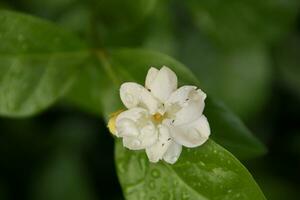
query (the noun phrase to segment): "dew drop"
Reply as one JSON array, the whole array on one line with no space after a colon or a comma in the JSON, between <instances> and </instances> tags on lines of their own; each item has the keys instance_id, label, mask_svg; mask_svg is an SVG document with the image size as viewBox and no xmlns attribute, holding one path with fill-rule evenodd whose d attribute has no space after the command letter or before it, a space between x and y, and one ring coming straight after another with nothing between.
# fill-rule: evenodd
<instances>
[{"instance_id":1,"label":"dew drop","mask_svg":"<svg viewBox=\"0 0 300 200\"><path fill-rule=\"evenodd\" d=\"M152 177L155 178L159 178L160 177L160 173L157 169L153 169L151 172Z\"/></svg>"}]
</instances>

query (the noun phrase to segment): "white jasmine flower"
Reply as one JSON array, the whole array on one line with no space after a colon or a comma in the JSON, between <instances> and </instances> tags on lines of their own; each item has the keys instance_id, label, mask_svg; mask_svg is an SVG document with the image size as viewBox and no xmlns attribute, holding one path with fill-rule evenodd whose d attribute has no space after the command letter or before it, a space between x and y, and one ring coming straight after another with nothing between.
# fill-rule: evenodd
<instances>
[{"instance_id":1,"label":"white jasmine flower","mask_svg":"<svg viewBox=\"0 0 300 200\"><path fill-rule=\"evenodd\" d=\"M167 67L164 66L159 70L155 68L150 68L147 75L145 83L145 87L136 83L128 82L122 84L120 90L120 96L123 103L128 109L122 112L115 117L115 123L109 125L111 131L118 137L123 138L123 145L129 149L134 150L138 150L145 149L148 157L151 162L157 162L162 159L171 164L175 163L181 154L182 149L182 145L190 148L199 146L206 142L210 134L210 129L209 124L206 118L203 114L205 103L206 94L195 86L183 86L177 89L177 77L175 73Z\"/></svg>"}]
</instances>

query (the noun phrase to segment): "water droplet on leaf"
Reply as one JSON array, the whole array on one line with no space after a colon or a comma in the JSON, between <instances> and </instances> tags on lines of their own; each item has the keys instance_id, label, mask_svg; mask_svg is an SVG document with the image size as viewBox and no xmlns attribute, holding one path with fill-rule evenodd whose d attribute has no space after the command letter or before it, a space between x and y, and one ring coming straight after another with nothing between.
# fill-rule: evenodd
<instances>
[{"instance_id":1,"label":"water droplet on leaf","mask_svg":"<svg viewBox=\"0 0 300 200\"><path fill-rule=\"evenodd\" d=\"M156 178L160 177L160 173L157 169L153 169L151 172L152 177Z\"/></svg>"}]
</instances>

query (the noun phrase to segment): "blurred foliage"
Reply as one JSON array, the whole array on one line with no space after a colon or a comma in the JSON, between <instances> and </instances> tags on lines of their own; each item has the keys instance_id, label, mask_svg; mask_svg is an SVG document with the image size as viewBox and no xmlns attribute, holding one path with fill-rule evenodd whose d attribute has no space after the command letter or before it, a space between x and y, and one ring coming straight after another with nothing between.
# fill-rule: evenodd
<instances>
[{"instance_id":1,"label":"blurred foliage","mask_svg":"<svg viewBox=\"0 0 300 200\"><path fill-rule=\"evenodd\" d=\"M277 64L278 70L278 74L276 75L280 76L280 80L292 91L294 91L296 95L300 98L300 78L299 80L300 74L300 52L300 36L298 35L292 35L286 39L280 44L279 44L275 50L275 54L274 55Z\"/></svg>"},{"instance_id":2,"label":"blurred foliage","mask_svg":"<svg viewBox=\"0 0 300 200\"><path fill-rule=\"evenodd\" d=\"M114 168L113 147L113 139L106 130L104 122L92 116L83 114L60 106L55 109L50 110L46 113L29 119L16 120L8 119L1 119L0 124L2 129L0 137L0 147L1 157L0 176L3 181L1 185L1 194L5 195L8 199L100 199L122 199L122 194L118 182Z\"/></svg>"},{"instance_id":3,"label":"blurred foliage","mask_svg":"<svg viewBox=\"0 0 300 200\"><path fill-rule=\"evenodd\" d=\"M80 162L68 155L60 155L48 164L47 162L47 167L41 176L37 178L34 189L34 193L36 193L32 199L58 200L71 199L78 200L83 199L90 200L95 199L90 191L91 187L87 182L86 177L85 171L81 170L81 162Z\"/></svg>"},{"instance_id":4,"label":"blurred foliage","mask_svg":"<svg viewBox=\"0 0 300 200\"><path fill-rule=\"evenodd\" d=\"M299 4L299 0L288 0L284 1L280 0L267 0L263 1L257 0L243 0L245 1L233 0L226 1L218 0L192 0L187 2L187 7L191 10L196 26L210 36L216 41L230 47L233 46L240 46L249 45L257 43L272 42L277 39L288 30L295 20L295 18Z\"/></svg>"},{"instance_id":5,"label":"blurred foliage","mask_svg":"<svg viewBox=\"0 0 300 200\"><path fill-rule=\"evenodd\" d=\"M242 161L257 180L267 198L272 200L295 199L299 196L300 138L299 116L300 112L300 23L299 0L245 0L241 1L235 0L226 1L216 0L192 0L184 2L177 0L123 0L90 0L86 1L72 0L1 0L0 7L23 12L49 20L77 34L78 38L60 28L45 26L43 21L24 24L29 28L21 30L23 26L14 26L14 18L1 19L0 30L9 40L1 40L0 51L2 55L12 54L0 57L0 64L16 62L15 68L10 73L17 78L3 84L5 67L0 69L1 96L0 111L2 115L24 107L17 115L26 115L34 110L38 112L45 109L63 93L64 84L68 89L69 78L65 78L65 83L57 81L78 67L87 55L59 57L52 52L81 50L87 46L99 49L110 47L144 47L171 55L189 67L199 79L201 88L223 101L242 117L259 138L263 139L270 152L263 158L249 161ZM124 199L117 179L113 161L113 141L105 127L105 123L98 118L106 104L99 105L103 96L111 100L110 104L118 105L114 97L117 93L110 93L115 86L101 83L108 83L110 76L98 78L97 74L106 73L102 66L109 64L102 52L93 56L82 70L67 97L53 108L36 117L25 119L14 119L0 118L0 199ZM24 86L24 93L36 87L36 93L25 101L13 89L14 85L18 85L26 79L29 84ZM50 75L57 77L40 84L35 77ZM140 56L129 56L124 65L139 62ZM53 68L47 72L41 70L40 65L46 61ZM31 30L44 30L44 34L34 35L36 40L32 40ZM33 59L29 54L44 53L50 55ZM75 109L80 106L94 114L87 115ZM222 118L214 122L219 124L218 132L222 131ZM18 36L10 33L27 31L27 35ZM31 108L27 106L28 102L36 102L38 106ZM18 68L18 64L26 66L27 70ZM224 133L233 131L224 127ZM73 103L74 107L68 107L67 102ZM142 78L143 70L136 75ZM163 62L156 57L156 63ZM50 87L49 81L56 84ZM10 109L6 111L7 105L11 105ZM48 94L46 98L39 94ZM124 72L116 77L124 76ZM13 48L7 48L11 43ZM24 48L18 48L22 43ZM120 59L114 62L120 64ZM61 69L67 70L61 74ZM102 92L96 92L100 87ZM92 86L91 90L85 89Z\"/></svg>"},{"instance_id":6,"label":"blurred foliage","mask_svg":"<svg viewBox=\"0 0 300 200\"><path fill-rule=\"evenodd\" d=\"M203 87L208 91L220 98L235 111L240 114L243 118L247 119L249 118L261 109L269 95L270 91L271 72L270 59L265 46L261 45L251 45L233 50L224 49L216 47L204 37L204 36L192 31L185 36L179 57L192 68L203 83ZM190 51L197 52L198 57L190 53ZM252 91L257 91L254 93L250 92Z\"/></svg>"}]
</instances>

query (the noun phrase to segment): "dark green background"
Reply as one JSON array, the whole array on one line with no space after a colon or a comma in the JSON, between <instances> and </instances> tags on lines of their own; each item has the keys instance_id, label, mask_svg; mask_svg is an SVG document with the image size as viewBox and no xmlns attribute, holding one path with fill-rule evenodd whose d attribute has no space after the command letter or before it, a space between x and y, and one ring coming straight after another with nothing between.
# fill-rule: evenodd
<instances>
[{"instance_id":1,"label":"dark green background","mask_svg":"<svg viewBox=\"0 0 300 200\"><path fill-rule=\"evenodd\" d=\"M248 160L241 160L253 175L268 199L295 199L299 196L300 180L300 23L299 0L293 0L241 0L222 1L218 0L192 0L183 2L178 0L111 0L91 0L87 1L71 0L0 0L0 7L23 12L52 21L76 33L92 48L115 47L143 47L169 54L190 67L202 84L202 88L222 100L240 116L257 137L261 139L268 149L268 153L264 157ZM85 113L67 103L67 100L61 100L52 107L32 118L18 119L0 118L0 199L115 199L124 199L116 176L113 153L113 139L107 131L104 120L96 115Z\"/></svg>"}]
</instances>

